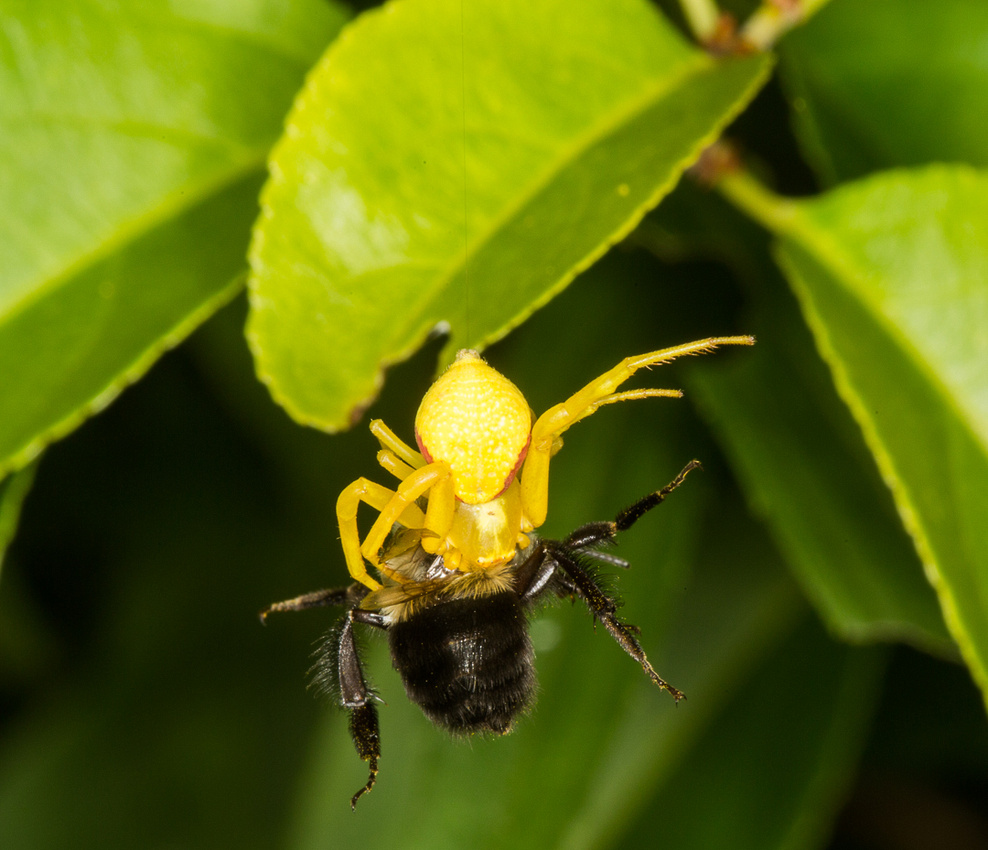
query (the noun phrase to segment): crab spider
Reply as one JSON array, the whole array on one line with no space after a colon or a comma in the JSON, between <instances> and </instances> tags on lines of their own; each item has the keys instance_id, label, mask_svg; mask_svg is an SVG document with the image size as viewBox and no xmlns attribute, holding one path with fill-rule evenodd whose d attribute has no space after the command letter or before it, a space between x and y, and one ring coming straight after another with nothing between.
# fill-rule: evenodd
<instances>
[{"instance_id":1,"label":"crab spider","mask_svg":"<svg viewBox=\"0 0 988 850\"><path fill-rule=\"evenodd\" d=\"M524 396L513 383L485 363L475 351L464 350L426 393L416 415L415 432L420 452L410 447L378 419L369 428L381 445L377 462L400 481L393 491L362 477L344 489L336 503L341 542L350 576L373 592L382 591L382 584L368 573L368 563L391 584L404 584L410 579L381 561L380 553L395 524L411 531L424 552L443 556L446 569L463 572L494 571L511 561L518 551L530 545L529 534L543 524L547 514L550 459L561 447L565 430L606 404L653 397L681 397L682 391L650 388L618 392L618 388L642 368L664 364L685 355L708 353L720 345L753 345L753 336L710 338L628 358L534 420ZM362 501L380 513L362 543L357 526L357 509ZM370 607L376 600L368 597L361 606Z\"/></svg>"},{"instance_id":2,"label":"crab spider","mask_svg":"<svg viewBox=\"0 0 988 850\"><path fill-rule=\"evenodd\" d=\"M579 600L653 682L679 702L686 695L657 674L638 639L639 629L618 617L619 603L599 582L590 560L627 568L628 562L602 549L678 488L700 462L691 460L668 485L643 497L609 521L587 523L562 540L540 539L532 532L544 522L547 512L549 460L562 445L561 434L604 404L640 398L682 395L678 390L648 389L621 392L617 389L639 369L728 344L753 344L751 336L708 339L627 359L536 420L519 390L472 351L463 351L425 395L416 418L417 452L376 419L370 429L380 443L379 464L400 482L392 490L361 477L342 492L337 507L343 547L354 584L317 591L270 605L260 615L328 606L345 607L345 615L316 652L315 684L329 693L349 713L351 737L360 758L368 764L368 779L351 798L351 808L376 785L381 748L375 695L364 674L354 628L370 627L386 631L393 664L409 697L433 723L455 735L506 734L534 702L536 687L534 653L527 625L534 605L545 596ZM380 513L363 542L357 528L357 510L363 501ZM383 585L368 574L367 563L385 580Z\"/></svg>"}]
</instances>

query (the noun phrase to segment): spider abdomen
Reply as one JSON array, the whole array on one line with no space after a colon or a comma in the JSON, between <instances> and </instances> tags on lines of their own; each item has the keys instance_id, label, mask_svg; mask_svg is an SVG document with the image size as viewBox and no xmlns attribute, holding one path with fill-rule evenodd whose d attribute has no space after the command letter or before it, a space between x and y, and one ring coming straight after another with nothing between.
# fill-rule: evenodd
<instances>
[{"instance_id":1,"label":"spider abdomen","mask_svg":"<svg viewBox=\"0 0 988 850\"><path fill-rule=\"evenodd\" d=\"M535 691L534 653L528 634L528 623L524 606L517 593L508 590L487 596L451 599L418 610L406 619L392 625L388 632L393 663L403 680L408 697L419 706L431 721L455 734L484 733L506 734L511 729L514 719L530 705Z\"/></svg>"}]
</instances>

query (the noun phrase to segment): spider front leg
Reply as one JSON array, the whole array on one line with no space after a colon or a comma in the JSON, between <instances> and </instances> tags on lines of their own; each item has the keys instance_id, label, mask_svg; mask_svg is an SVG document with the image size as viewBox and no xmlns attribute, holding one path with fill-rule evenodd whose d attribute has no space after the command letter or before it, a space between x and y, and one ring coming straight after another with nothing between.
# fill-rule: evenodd
<instances>
[{"instance_id":1,"label":"spider front leg","mask_svg":"<svg viewBox=\"0 0 988 850\"><path fill-rule=\"evenodd\" d=\"M388 451L412 468L416 469L424 466L426 462L424 456L402 440L380 419L371 421L369 428L373 436L377 439L383 450Z\"/></svg>"},{"instance_id":2,"label":"spider front leg","mask_svg":"<svg viewBox=\"0 0 988 850\"><path fill-rule=\"evenodd\" d=\"M397 497L397 493L362 477L343 490L338 498L336 509L341 541L348 571L353 578L371 590L378 590L382 585L368 574L362 551L357 522L357 512L361 501L380 511L385 511ZM411 504L405 503L394 520L409 528L421 528L425 526L425 516L412 500Z\"/></svg>"},{"instance_id":3,"label":"spider front leg","mask_svg":"<svg viewBox=\"0 0 988 850\"><path fill-rule=\"evenodd\" d=\"M430 463L415 471L402 480L387 503L379 508L380 514L358 550L360 557L397 580L402 578L380 563L379 554L388 535L396 522L408 528L417 529L423 531L422 546L427 552L434 553L439 549L453 523L455 501L449 469L443 463ZM349 566L356 535L356 500L343 505L347 510L345 517L341 517L341 538ZM415 501L427 495L428 507L424 516L416 506ZM413 524L405 523L410 511L414 512L416 519ZM344 540L343 520L346 519L348 539Z\"/></svg>"},{"instance_id":4,"label":"spider front leg","mask_svg":"<svg viewBox=\"0 0 988 850\"><path fill-rule=\"evenodd\" d=\"M403 461L390 449L381 449L377 455L377 461L380 466L400 481L405 479L414 472L414 468Z\"/></svg>"},{"instance_id":5,"label":"spider front leg","mask_svg":"<svg viewBox=\"0 0 988 850\"><path fill-rule=\"evenodd\" d=\"M526 517L536 529L543 524L547 515L549 462L552 455L558 447L561 435L575 423L592 414L601 406L624 401L654 397L682 397L681 390L647 389L616 392L617 388L641 369L666 363L686 355L707 353L724 344L753 345L755 338L748 336L710 338L627 358L616 366L587 385L564 402L549 409L533 425L530 444L521 478L523 504Z\"/></svg>"},{"instance_id":6,"label":"spider front leg","mask_svg":"<svg viewBox=\"0 0 988 850\"><path fill-rule=\"evenodd\" d=\"M442 554L441 548L444 552L444 538L452 526L456 507L456 502L452 479L448 476L437 480L429 493L425 523L422 529L424 533L420 541L423 550L431 554ZM390 448L383 448L378 452L377 459L380 466L400 480L405 481L411 478L417 469L406 463Z\"/></svg>"},{"instance_id":7,"label":"spider front leg","mask_svg":"<svg viewBox=\"0 0 988 850\"><path fill-rule=\"evenodd\" d=\"M382 420L373 420L370 425L370 431L378 440L382 448L378 453L377 460L380 466L402 482L409 479L415 471L427 465L424 456L410 447L389 429ZM429 499L429 509L426 516L426 528L432 530L447 530L452 521L452 515L455 509L455 500L452 488L452 481L440 481L433 486ZM426 535L422 542L423 548L431 554L437 554L443 539L437 534Z\"/></svg>"}]
</instances>

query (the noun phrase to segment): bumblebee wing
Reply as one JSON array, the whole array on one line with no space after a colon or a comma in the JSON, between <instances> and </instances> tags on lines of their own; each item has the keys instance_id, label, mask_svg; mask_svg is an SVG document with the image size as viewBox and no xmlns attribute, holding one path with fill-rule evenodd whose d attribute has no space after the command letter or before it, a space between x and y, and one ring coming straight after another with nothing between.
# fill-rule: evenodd
<instances>
[{"instance_id":1,"label":"bumblebee wing","mask_svg":"<svg viewBox=\"0 0 988 850\"><path fill-rule=\"evenodd\" d=\"M402 584L388 585L370 593L362 600L360 607L365 610L378 610L390 606L398 605L428 594L436 593L448 583L449 579L444 578L419 582L407 582Z\"/></svg>"}]
</instances>

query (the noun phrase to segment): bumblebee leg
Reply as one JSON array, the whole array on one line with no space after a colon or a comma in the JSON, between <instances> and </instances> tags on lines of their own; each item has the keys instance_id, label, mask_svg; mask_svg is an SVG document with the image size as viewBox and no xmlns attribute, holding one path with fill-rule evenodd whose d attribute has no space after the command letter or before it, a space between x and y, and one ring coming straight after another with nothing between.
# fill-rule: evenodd
<instances>
[{"instance_id":1,"label":"bumblebee leg","mask_svg":"<svg viewBox=\"0 0 988 850\"><path fill-rule=\"evenodd\" d=\"M627 530L647 512L661 504L668 495L682 484L689 473L702 466L698 460L691 460L670 483L661 489L647 495L628 508L620 512L614 521L589 523L575 530L563 541L563 545L572 550L580 551L612 540L618 532ZM622 565L627 567L627 562Z\"/></svg>"},{"instance_id":2,"label":"bumblebee leg","mask_svg":"<svg viewBox=\"0 0 988 850\"><path fill-rule=\"evenodd\" d=\"M348 595L350 587L319 590L302 595L292 599L274 603L261 611L259 615L262 624L266 623L267 616L274 612L299 611L317 607L334 607L349 604Z\"/></svg>"},{"instance_id":3,"label":"bumblebee leg","mask_svg":"<svg viewBox=\"0 0 988 850\"><path fill-rule=\"evenodd\" d=\"M351 797L351 809L355 810L359 798L372 789L376 781L380 754L380 741L378 717L373 694L366 684L353 630L353 622L360 622L384 628L383 620L379 614L352 608L345 617L338 644L338 670L341 705L349 712L349 732L359 757L369 765L368 781Z\"/></svg>"},{"instance_id":4,"label":"bumblebee leg","mask_svg":"<svg viewBox=\"0 0 988 850\"><path fill-rule=\"evenodd\" d=\"M357 524L357 512L359 504L363 502L380 511L392 505L396 496L395 492L365 478L359 478L342 491L337 501L337 519L339 526L341 543L349 573L356 580L371 590L378 590L382 585L369 575L361 551L361 546ZM425 525L425 516L414 503L405 503L387 526L388 531L396 520L409 528L419 528Z\"/></svg>"},{"instance_id":5,"label":"bumblebee leg","mask_svg":"<svg viewBox=\"0 0 988 850\"><path fill-rule=\"evenodd\" d=\"M683 483L687 475L695 469L702 468L700 461L694 459L685 466L670 483L661 489L646 496L619 514L615 521L616 531L623 531L629 528L646 513L663 502L666 497Z\"/></svg>"},{"instance_id":6,"label":"bumblebee leg","mask_svg":"<svg viewBox=\"0 0 988 850\"><path fill-rule=\"evenodd\" d=\"M547 587L555 572L555 562L547 556L547 551L543 542L539 541L534 547L524 562L516 571L514 581L514 590L522 600L527 601L533 600Z\"/></svg>"},{"instance_id":7,"label":"bumblebee leg","mask_svg":"<svg viewBox=\"0 0 988 850\"><path fill-rule=\"evenodd\" d=\"M269 614L276 612L292 612L305 610L318 607L334 607L345 606L355 609L369 592L367 587L357 582L346 587L320 590L301 595L292 599L274 603L261 611L259 615L262 624L266 624L266 620Z\"/></svg>"},{"instance_id":8,"label":"bumblebee leg","mask_svg":"<svg viewBox=\"0 0 988 850\"><path fill-rule=\"evenodd\" d=\"M351 798L351 809L355 808L358 799L372 788L376 780L380 755L379 725L373 694L365 680L352 625L357 622L385 629L385 620L381 614L357 608L368 592L368 588L358 582L347 587L319 590L273 604L260 613L262 624L271 612L298 611L316 607L347 605L348 609L338 633L334 629L333 636L324 643L314 670L316 685L338 695L340 704L348 711L350 734L358 754L369 766L368 782Z\"/></svg>"},{"instance_id":9,"label":"bumblebee leg","mask_svg":"<svg viewBox=\"0 0 988 850\"><path fill-rule=\"evenodd\" d=\"M638 629L616 617L617 603L601 589L591 574L578 563L573 555L573 550L564 543L543 541L548 554L572 583L578 595L586 604L595 618L600 621L625 652L638 662L649 677L657 686L669 692L677 702L685 697L681 691L670 685L655 672L637 638Z\"/></svg>"}]
</instances>

